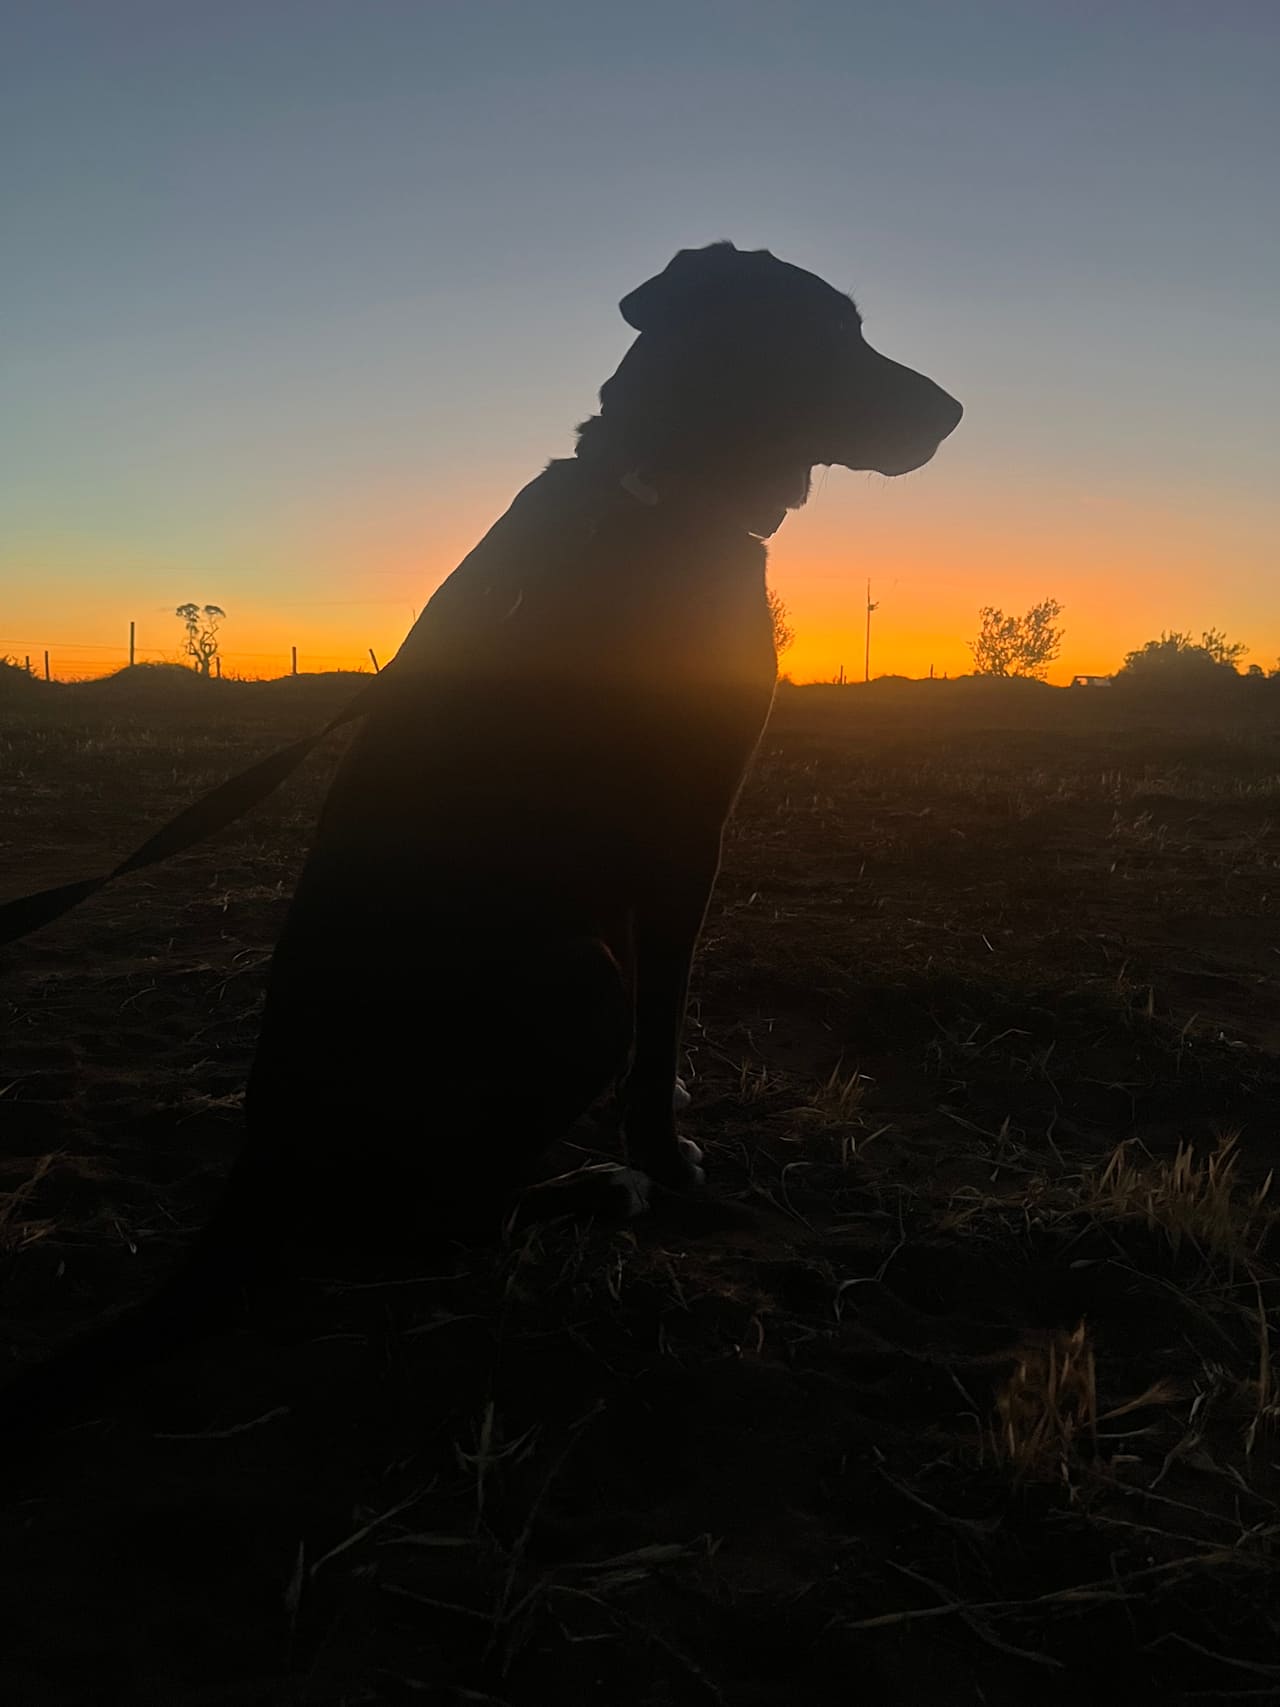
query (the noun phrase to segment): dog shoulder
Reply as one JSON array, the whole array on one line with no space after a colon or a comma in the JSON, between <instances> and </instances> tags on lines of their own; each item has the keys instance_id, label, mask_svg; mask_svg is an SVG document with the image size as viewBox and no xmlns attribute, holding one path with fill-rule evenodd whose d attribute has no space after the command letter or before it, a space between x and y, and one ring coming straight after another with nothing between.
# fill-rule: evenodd
<instances>
[{"instance_id":1,"label":"dog shoulder","mask_svg":"<svg viewBox=\"0 0 1280 1707\"><path fill-rule=\"evenodd\" d=\"M399 657L410 663L426 661L465 634L488 629L518 608L525 586L551 563L578 504L572 461L556 460L517 494L511 505L433 593L401 646Z\"/></svg>"}]
</instances>

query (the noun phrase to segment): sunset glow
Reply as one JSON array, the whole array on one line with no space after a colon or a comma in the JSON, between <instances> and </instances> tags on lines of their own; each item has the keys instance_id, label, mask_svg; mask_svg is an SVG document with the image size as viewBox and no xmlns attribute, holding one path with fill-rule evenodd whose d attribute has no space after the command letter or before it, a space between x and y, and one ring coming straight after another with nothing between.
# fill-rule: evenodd
<instances>
[{"instance_id":1,"label":"sunset glow","mask_svg":"<svg viewBox=\"0 0 1280 1707\"><path fill-rule=\"evenodd\" d=\"M72 678L124 664L132 620L141 660L180 657L179 601L222 604L225 668L249 676L333 668L387 660L431 592L550 456L562 455L630 338L615 304L678 248L723 236L779 254L855 291L874 344L931 374L966 405L965 421L931 467L898 482L819 470L812 500L771 542L771 574L798 636L782 667L798 681L863 674L865 579L873 581L872 673L961 673L982 604L1020 610L1046 595L1062 601L1067 640L1052 679L1108 670L1161 628L1224 628L1269 669L1280 654L1273 491L1276 232L1262 220L1275 137L1260 10L1242 6L1202 29L1195 8L1138 4L1122 11L915 4L860 22L838 6L743 7L730 34L718 9L659 7L643 20L566 5L559 35L521 9L422 7L310 11L300 55L292 7L174 10L133 0L97 11L30 8L18 24L10 112L25 169L11 223L10 346L3 431L0 650ZM679 28L674 68L660 44Z\"/></svg>"}]
</instances>

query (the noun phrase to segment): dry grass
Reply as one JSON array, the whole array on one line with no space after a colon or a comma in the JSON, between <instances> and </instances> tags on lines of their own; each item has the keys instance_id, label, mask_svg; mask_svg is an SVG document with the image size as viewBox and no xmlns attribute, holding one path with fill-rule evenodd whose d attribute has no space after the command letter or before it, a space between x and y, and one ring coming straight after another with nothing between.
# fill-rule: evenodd
<instances>
[{"instance_id":1,"label":"dry grass","mask_svg":"<svg viewBox=\"0 0 1280 1707\"><path fill-rule=\"evenodd\" d=\"M1177 1397L1177 1384L1167 1379L1156 1380L1138 1395L1100 1410L1096 1352L1086 1323L1082 1320L1073 1330L1057 1330L1020 1352L1011 1375L996 1392L991 1442L996 1455L1019 1479L1049 1479L1071 1484L1082 1468L1096 1460L1108 1441L1099 1428L1143 1410L1172 1403Z\"/></svg>"},{"instance_id":2,"label":"dry grass","mask_svg":"<svg viewBox=\"0 0 1280 1707\"><path fill-rule=\"evenodd\" d=\"M54 1232L55 1223L47 1218L31 1218L23 1212L58 1159L51 1153L37 1158L29 1175L15 1189L0 1192L0 1255L9 1256Z\"/></svg>"},{"instance_id":3,"label":"dry grass","mask_svg":"<svg viewBox=\"0 0 1280 1707\"><path fill-rule=\"evenodd\" d=\"M806 1111L826 1123L848 1122L857 1116L868 1088L865 1077L859 1069L845 1070L843 1061L839 1061L814 1094Z\"/></svg>"},{"instance_id":4,"label":"dry grass","mask_svg":"<svg viewBox=\"0 0 1280 1707\"><path fill-rule=\"evenodd\" d=\"M493 1247L424 1252L402 1282L306 1289L37 1457L11 1461L0 1598L28 1609L0 1664L7 1699L48 1707L112 1699L331 1703L600 1701L630 1707L842 1702L851 1686L887 1707L1275 1697L1279 1685L1278 1234L1270 1179L1280 1118L1275 738L1268 730L1085 728L1113 708L1050 695L1070 715L1047 730L894 722L874 710L794 729L785 699L734 823L696 977L687 1066L695 1102L680 1124L707 1149L712 1190L621 1229L602 1217L509 1227ZM267 955L328 775L321 760L250 821L23 946L6 983L11 1039L0 1095L8 1152L0 1246L13 1341L23 1355L146 1288L202 1218L239 1139L238 1099L259 1016ZM66 875L133 840L190 788L313 724L320 701L246 693L192 698L171 722L69 693L77 724L12 719L0 729L14 830L0 857L13 893L34 863ZM608 1158L612 1138L588 1125L552 1161L556 1173Z\"/></svg>"},{"instance_id":5,"label":"dry grass","mask_svg":"<svg viewBox=\"0 0 1280 1707\"><path fill-rule=\"evenodd\" d=\"M999 1455L1018 1476L1046 1475L1067 1479L1083 1438L1092 1450L1096 1447L1097 1406L1096 1359L1083 1321L1072 1331L1051 1334L1044 1344L1029 1348L1021 1354L1009 1379L997 1392L995 1408L997 1423L992 1440Z\"/></svg>"},{"instance_id":6,"label":"dry grass","mask_svg":"<svg viewBox=\"0 0 1280 1707\"><path fill-rule=\"evenodd\" d=\"M1180 1140L1171 1161L1150 1157L1134 1139L1119 1144L1100 1171L1084 1180L1080 1198L1086 1211L1103 1218L1139 1222L1164 1239L1175 1256L1188 1244L1203 1260L1224 1259L1233 1274L1235 1266L1256 1260L1267 1237L1280 1219L1280 1207L1271 1199L1272 1171L1252 1190L1243 1186L1239 1176L1241 1156L1238 1132L1221 1136L1215 1149L1198 1157L1192 1144Z\"/></svg>"}]
</instances>

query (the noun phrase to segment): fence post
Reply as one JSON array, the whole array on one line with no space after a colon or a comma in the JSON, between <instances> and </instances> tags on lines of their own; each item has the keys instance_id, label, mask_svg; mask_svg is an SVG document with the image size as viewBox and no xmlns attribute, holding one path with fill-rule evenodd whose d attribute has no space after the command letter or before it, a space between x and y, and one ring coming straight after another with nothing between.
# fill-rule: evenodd
<instances>
[{"instance_id":1,"label":"fence post","mask_svg":"<svg viewBox=\"0 0 1280 1707\"><path fill-rule=\"evenodd\" d=\"M216 656L215 660L216 668L216 676L219 681L222 677L222 662L220 656Z\"/></svg>"},{"instance_id":2,"label":"fence post","mask_svg":"<svg viewBox=\"0 0 1280 1707\"><path fill-rule=\"evenodd\" d=\"M25 655L25 670L28 675L32 674L31 670L30 655Z\"/></svg>"},{"instance_id":3,"label":"fence post","mask_svg":"<svg viewBox=\"0 0 1280 1707\"><path fill-rule=\"evenodd\" d=\"M134 667L135 661L135 622L131 620L129 626L129 664L130 668Z\"/></svg>"},{"instance_id":4,"label":"fence post","mask_svg":"<svg viewBox=\"0 0 1280 1707\"><path fill-rule=\"evenodd\" d=\"M377 659L372 647L368 648L369 655L372 661L375 673L380 673L380 667Z\"/></svg>"},{"instance_id":5,"label":"fence post","mask_svg":"<svg viewBox=\"0 0 1280 1707\"><path fill-rule=\"evenodd\" d=\"M295 644L291 649L291 675L296 676L298 672L297 661L297 648Z\"/></svg>"},{"instance_id":6,"label":"fence post","mask_svg":"<svg viewBox=\"0 0 1280 1707\"><path fill-rule=\"evenodd\" d=\"M51 680L50 671L49 651L46 649L44 652L44 678L47 682Z\"/></svg>"}]
</instances>

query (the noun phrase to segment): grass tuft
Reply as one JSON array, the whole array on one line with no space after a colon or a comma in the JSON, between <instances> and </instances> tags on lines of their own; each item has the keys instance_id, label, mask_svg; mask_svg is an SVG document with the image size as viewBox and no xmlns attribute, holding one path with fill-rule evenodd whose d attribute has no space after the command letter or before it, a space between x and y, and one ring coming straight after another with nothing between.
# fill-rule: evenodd
<instances>
[{"instance_id":1,"label":"grass tuft","mask_svg":"<svg viewBox=\"0 0 1280 1707\"><path fill-rule=\"evenodd\" d=\"M1102 1168L1084 1182L1082 1195L1085 1207L1098 1217L1140 1222L1165 1240L1175 1256L1188 1244L1204 1259L1225 1259L1230 1266L1255 1258L1277 1218L1277 1208L1271 1199L1272 1171L1250 1192L1239 1179L1239 1134L1232 1132L1221 1137L1215 1149L1199 1157L1189 1143L1179 1142L1172 1160L1164 1161L1141 1155L1139 1146L1131 1140L1118 1145Z\"/></svg>"}]
</instances>

